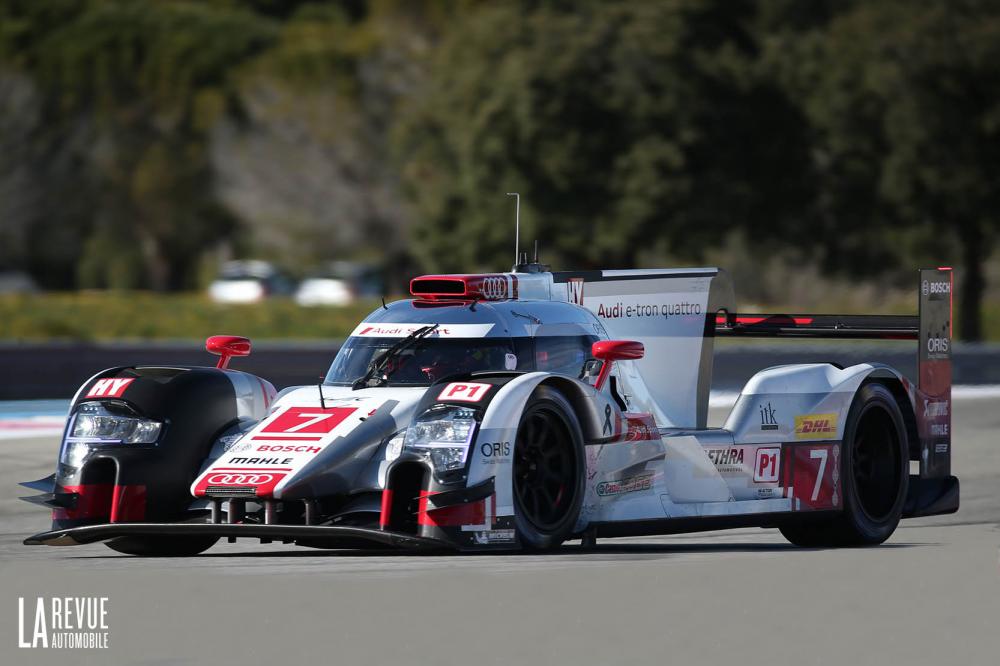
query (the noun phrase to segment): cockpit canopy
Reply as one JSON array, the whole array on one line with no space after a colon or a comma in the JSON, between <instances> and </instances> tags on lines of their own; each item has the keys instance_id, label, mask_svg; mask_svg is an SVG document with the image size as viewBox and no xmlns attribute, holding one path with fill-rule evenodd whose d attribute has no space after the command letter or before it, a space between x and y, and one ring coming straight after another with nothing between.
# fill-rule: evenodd
<instances>
[{"instance_id":1,"label":"cockpit canopy","mask_svg":"<svg viewBox=\"0 0 1000 666\"><path fill-rule=\"evenodd\" d=\"M546 371L578 377L589 359L592 342L608 338L599 321L588 311L567 303L535 301L496 302L489 303L408 301L393 303L370 314L352 333L335 358L325 378L327 385L350 385L365 374L369 364L416 330L437 323L437 329L389 359L384 369L388 385L425 386L448 377L486 371Z\"/></svg>"}]
</instances>

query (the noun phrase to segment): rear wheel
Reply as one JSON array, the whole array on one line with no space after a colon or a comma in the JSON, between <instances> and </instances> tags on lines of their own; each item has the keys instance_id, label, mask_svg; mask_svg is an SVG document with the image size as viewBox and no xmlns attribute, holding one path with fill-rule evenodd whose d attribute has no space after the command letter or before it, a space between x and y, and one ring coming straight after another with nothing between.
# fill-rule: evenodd
<instances>
[{"instance_id":1,"label":"rear wheel","mask_svg":"<svg viewBox=\"0 0 1000 666\"><path fill-rule=\"evenodd\" d=\"M111 549L124 554L149 557L181 557L197 555L209 549L218 541L218 537L200 536L189 537L146 536L142 537L120 537L109 541L105 544Z\"/></svg>"},{"instance_id":2,"label":"rear wheel","mask_svg":"<svg viewBox=\"0 0 1000 666\"><path fill-rule=\"evenodd\" d=\"M531 396L520 420L514 447L513 482L515 505L515 523L522 542L526 548L539 550L557 547L570 536L578 518L583 496L583 438L580 425L568 400L556 390L541 385Z\"/></svg>"},{"instance_id":3,"label":"rear wheel","mask_svg":"<svg viewBox=\"0 0 1000 666\"><path fill-rule=\"evenodd\" d=\"M810 547L877 545L885 541L895 530L900 519L907 492L909 475L908 438L901 411L892 393L882 384L872 383L864 386L859 390L852 405L844 435L841 459L844 502L843 512L834 519L818 523L785 525L780 528L783 535L793 544Z\"/></svg>"}]
</instances>

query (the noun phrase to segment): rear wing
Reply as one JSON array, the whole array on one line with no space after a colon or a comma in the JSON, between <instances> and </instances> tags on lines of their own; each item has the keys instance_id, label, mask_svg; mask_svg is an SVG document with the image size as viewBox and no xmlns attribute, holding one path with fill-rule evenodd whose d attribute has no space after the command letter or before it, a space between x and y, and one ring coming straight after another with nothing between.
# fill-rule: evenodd
<instances>
[{"instance_id":1,"label":"rear wing","mask_svg":"<svg viewBox=\"0 0 1000 666\"><path fill-rule=\"evenodd\" d=\"M952 375L951 354L952 340L953 274L950 268L920 270L919 312L918 316L874 315L745 314L723 312L716 315L714 334L723 337L763 337L844 339L918 340L918 374L916 387L907 387L913 397L915 417L921 448L921 478L944 477L950 475L951 393Z\"/></svg>"},{"instance_id":2,"label":"rear wing","mask_svg":"<svg viewBox=\"0 0 1000 666\"><path fill-rule=\"evenodd\" d=\"M920 317L908 315L869 315L749 314L721 313L716 316L715 335L726 337L792 337L805 338L850 339L917 340L920 332Z\"/></svg>"}]
</instances>

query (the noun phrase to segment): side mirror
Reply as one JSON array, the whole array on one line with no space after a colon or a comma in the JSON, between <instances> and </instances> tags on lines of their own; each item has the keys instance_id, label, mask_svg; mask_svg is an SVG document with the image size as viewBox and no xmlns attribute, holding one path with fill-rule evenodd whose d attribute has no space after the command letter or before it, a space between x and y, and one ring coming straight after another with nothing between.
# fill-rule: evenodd
<instances>
[{"instance_id":1,"label":"side mirror","mask_svg":"<svg viewBox=\"0 0 1000 666\"><path fill-rule=\"evenodd\" d=\"M637 360L644 357L644 345L638 341L615 340L594 342L592 346L592 356L603 361L630 360Z\"/></svg>"},{"instance_id":2,"label":"side mirror","mask_svg":"<svg viewBox=\"0 0 1000 666\"><path fill-rule=\"evenodd\" d=\"M227 368L231 357L239 357L251 355L251 342L248 338L239 336L219 335L208 337L206 343L206 349L209 353L221 356L216 367L222 369Z\"/></svg>"},{"instance_id":3,"label":"side mirror","mask_svg":"<svg viewBox=\"0 0 1000 666\"><path fill-rule=\"evenodd\" d=\"M642 343L636 341L618 340L609 340L592 343L592 357L604 361L594 385L596 390L601 390L609 377L614 361L629 360L637 360L644 357L644 347Z\"/></svg>"}]
</instances>

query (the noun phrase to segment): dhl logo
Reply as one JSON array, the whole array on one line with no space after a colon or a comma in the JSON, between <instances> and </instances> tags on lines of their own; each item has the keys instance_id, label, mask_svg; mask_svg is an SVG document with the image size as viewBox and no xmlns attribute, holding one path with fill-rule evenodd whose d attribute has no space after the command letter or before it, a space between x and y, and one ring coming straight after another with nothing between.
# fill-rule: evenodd
<instances>
[{"instance_id":1,"label":"dhl logo","mask_svg":"<svg viewBox=\"0 0 1000 666\"><path fill-rule=\"evenodd\" d=\"M826 439L834 436L837 430L837 413L829 413L827 414L818 414L800 415L795 417L795 435L797 439Z\"/></svg>"}]
</instances>

